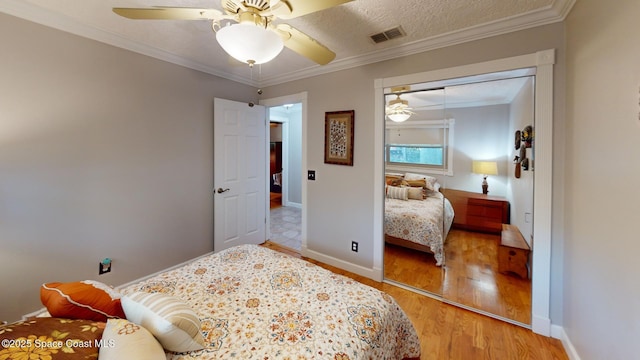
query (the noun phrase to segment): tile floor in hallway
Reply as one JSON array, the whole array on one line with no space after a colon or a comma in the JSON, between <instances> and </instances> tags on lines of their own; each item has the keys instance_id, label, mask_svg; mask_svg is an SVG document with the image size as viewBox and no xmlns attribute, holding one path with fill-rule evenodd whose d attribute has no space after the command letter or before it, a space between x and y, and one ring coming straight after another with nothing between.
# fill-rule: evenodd
<instances>
[{"instance_id":1,"label":"tile floor in hallway","mask_svg":"<svg viewBox=\"0 0 640 360\"><path fill-rule=\"evenodd\" d=\"M270 223L271 241L283 246L299 251L301 251L301 208L282 206L280 207L272 208L270 211Z\"/></svg>"}]
</instances>

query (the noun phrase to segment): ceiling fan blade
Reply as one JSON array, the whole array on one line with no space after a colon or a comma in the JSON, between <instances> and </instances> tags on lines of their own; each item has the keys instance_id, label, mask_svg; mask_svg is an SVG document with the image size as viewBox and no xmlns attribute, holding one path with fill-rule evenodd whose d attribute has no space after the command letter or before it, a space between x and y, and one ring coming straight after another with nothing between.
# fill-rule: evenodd
<instances>
[{"instance_id":1,"label":"ceiling fan blade","mask_svg":"<svg viewBox=\"0 0 640 360\"><path fill-rule=\"evenodd\" d=\"M354 0L312 0L314 1L306 0L281 0L280 2L272 11L278 18L285 19L289 19L305 15L322 10L337 6Z\"/></svg>"},{"instance_id":2,"label":"ceiling fan blade","mask_svg":"<svg viewBox=\"0 0 640 360\"><path fill-rule=\"evenodd\" d=\"M181 20L208 20L219 19L223 17L223 15L221 11L214 9L182 8L170 7L156 7L152 8L113 8L113 12L121 16L131 19Z\"/></svg>"},{"instance_id":3,"label":"ceiling fan blade","mask_svg":"<svg viewBox=\"0 0 640 360\"><path fill-rule=\"evenodd\" d=\"M304 56L321 65L325 65L332 61L335 58L336 54L328 48L306 34L298 30L287 24L278 24L276 28L279 35L283 38L284 46L303 56Z\"/></svg>"}]
</instances>

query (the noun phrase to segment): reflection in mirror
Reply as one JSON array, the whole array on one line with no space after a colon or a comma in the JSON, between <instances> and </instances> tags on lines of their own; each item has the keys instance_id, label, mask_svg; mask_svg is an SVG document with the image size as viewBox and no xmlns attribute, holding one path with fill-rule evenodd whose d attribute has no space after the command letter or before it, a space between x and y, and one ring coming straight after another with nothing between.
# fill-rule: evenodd
<instances>
[{"instance_id":1,"label":"reflection in mirror","mask_svg":"<svg viewBox=\"0 0 640 360\"><path fill-rule=\"evenodd\" d=\"M388 189L394 175L420 174L428 179L435 178L440 188L429 194L441 196L439 209L444 215L450 207L454 218L448 225L446 214L440 219L442 257L428 245L425 253L422 247L401 242L399 247L396 236L402 240L417 231L415 225L399 225L401 220L389 220L389 208L407 208L408 200L397 206L397 199L390 200L388 191L385 203L385 278L441 296L448 302L475 309L518 324L531 324L531 283L529 267L533 240L533 228L534 114L534 72L530 69L413 85L412 90L402 93L400 98L407 103L413 113L408 120L398 124L387 120L385 147L385 168ZM441 163L420 164L426 153L436 153ZM385 97L386 103L399 97L388 88Z\"/></svg>"},{"instance_id":2,"label":"reflection in mirror","mask_svg":"<svg viewBox=\"0 0 640 360\"><path fill-rule=\"evenodd\" d=\"M444 92L442 88L412 92L409 86L390 88L385 98L386 108L385 155L385 245L385 278L401 283L437 296L441 296L443 283L442 268L446 261L444 243L453 219L452 208L442 206L446 200L439 190L452 153L447 145L453 120L444 118L442 103L444 99ZM433 105L438 109L426 116ZM400 112L403 116L397 117Z\"/></svg>"}]
</instances>

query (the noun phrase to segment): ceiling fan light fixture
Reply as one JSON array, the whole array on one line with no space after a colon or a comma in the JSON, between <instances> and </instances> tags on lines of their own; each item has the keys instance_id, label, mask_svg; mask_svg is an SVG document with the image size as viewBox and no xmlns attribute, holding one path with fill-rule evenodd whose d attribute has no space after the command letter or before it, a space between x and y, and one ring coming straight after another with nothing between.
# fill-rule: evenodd
<instances>
[{"instance_id":1,"label":"ceiling fan light fixture","mask_svg":"<svg viewBox=\"0 0 640 360\"><path fill-rule=\"evenodd\" d=\"M222 27L216 31L216 38L221 47L231 56L240 61L249 64L261 64L272 60L282 51L284 44L280 36L274 32L252 23L244 22L243 23L231 24Z\"/></svg>"},{"instance_id":2,"label":"ceiling fan light fixture","mask_svg":"<svg viewBox=\"0 0 640 360\"><path fill-rule=\"evenodd\" d=\"M391 120L395 122L403 122L409 119L413 113L408 106L408 101L400 99L400 93L396 93L396 99L391 100L385 110L386 116Z\"/></svg>"},{"instance_id":3,"label":"ceiling fan light fixture","mask_svg":"<svg viewBox=\"0 0 640 360\"><path fill-rule=\"evenodd\" d=\"M387 114L387 117L391 120L395 122L403 122L409 119L411 115L411 113L405 112L397 112L395 113Z\"/></svg>"}]
</instances>

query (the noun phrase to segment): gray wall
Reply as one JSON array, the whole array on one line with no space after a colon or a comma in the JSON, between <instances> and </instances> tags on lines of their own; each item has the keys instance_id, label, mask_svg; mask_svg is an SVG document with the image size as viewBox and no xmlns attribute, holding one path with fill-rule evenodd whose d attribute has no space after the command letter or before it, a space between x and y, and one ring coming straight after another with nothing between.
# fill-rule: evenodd
<instances>
[{"instance_id":1,"label":"gray wall","mask_svg":"<svg viewBox=\"0 0 640 360\"><path fill-rule=\"evenodd\" d=\"M307 167L317 171L317 181L307 182L307 248L367 268L373 268L373 223L376 216L373 212L373 193L383 189L373 189L373 176L383 176L374 172L374 162L372 154L374 150L374 79L410 74L532 53L541 50L556 48L554 108L555 130L561 135L554 139L554 147L558 155L554 160L554 190L562 195L563 179L563 162L564 82L564 24L558 23L458 45L414 55L270 87L264 89L264 98L272 98L306 91L308 95L307 154ZM324 112L339 110L355 110L354 167L325 164L323 160L324 132ZM562 223L557 221L560 217L554 212L552 247L552 268L551 317L554 324L562 324ZM360 241L359 253L350 252L351 240ZM562 202L554 197L554 211L562 215Z\"/></svg>"},{"instance_id":2,"label":"gray wall","mask_svg":"<svg viewBox=\"0 0 640 360\"><path fill-rule=\"evenodd\" d=\"M21 315L40 308L39 287L43 282L94 279L113 285L121 284L213 250L212 198L213 178L212 134L213 98L217 96L241 101L253 98L256 89L41 26L0 13L0 80L0 283L2 287L0 320L17 320ZM113 272L98 277L98 262L105 257L113 258Z\"/></svg>"},{"instance_id":3,"label":"gray wall","mask_svg":"<svg viewBox=\"0 0 640 360\"><path fill-rule=\"evenodd\" d=\"M10 320L39 306L37 289L42 282L96 278L96 262L107 256L114 258L114 271L98 279L115 285L212 250L210 190L212 186L211 108L214 95L237 100L252 99L254 89L35 25L0 13L0 40L3 45L0 67L0 281L3 290L0 319ZM554 323L562 325L582 359L627 359L640 352L640 313L636 260L640 172L635 151L639 141L638 104L640 45L635 36L640 5L636 0L615 1L579 0L566 21L567 47L565 52L565 24L550 25L267 88L265 98L307 91L309 100L308 167L318 171L318 181L308 184L309 216L308 247L368 267L372 262L372 208L373 144L373 80L518 55L555 47L557 51L554 120L554 173L551 316ZM355 167L324 165L322 156L324 111L356 109ZM360 239L360 252L355 255L348 250L351 239ZM567 115L565 120L565 68L567 73Z\"/></svg>"},{"instance_id":4,"label":"gray wall","mask_svg":"<svg viewBox=\"0 0 640 360\"><path fill-rule=\"evenodd\" d=\"M594 0L579 0L567 19L567 87L566 170L564 199L566 206L565 216L564 295L564 324L565 330L582 359L624 359L637 358L640 351L640 290L638 259L640 248L638 225L640 218L640 165L638 151L640 140L639 96L640 76L640 42L637 37L640 2L636 0L620 0L609 2Z\"/></svg>"},{"instance_id":5,"label":"gray wall","mask_svg":"<svg viewBox=\"0 0 640 360\"><path fill-rule=\"evenodd\" d=\"M94 278L116 285L211 250L212 236L210 193L212 186L212 98L217 96L241 101L254 98L254 89L0 14L0 38L4 46L0 64L4 80L0 86L1 129L0 176L2 196L0 240L2 244L0 279L7 290L0 318L10 320L39 306L36 289L43 282ZM263 97L272 98L306 91L308 95L308 168L318 170L317 181L307 183L308 215L308 248L365 267L373 266L373 191L373 164L374 79L497 59L553 48L557 50L555 106L554 174L554 193L563 194L564 140L564 24L554 24L266 88ZM353 167L323 164L324 112L355 109L355 150ZM552 244L552 321L562 323L563 198L556 196L554 200L554 224ZM114 258L114 272L97 278L95 263L104 257ZM349 251L351 239L361 242L358 254ZM21 283L15 282L15 273L21 274Z\"/></svg>"}]
</instances>

